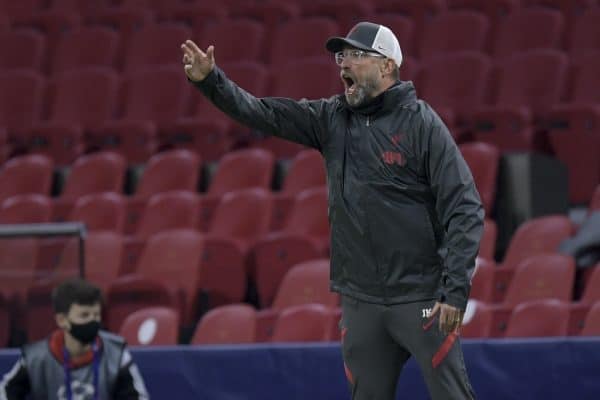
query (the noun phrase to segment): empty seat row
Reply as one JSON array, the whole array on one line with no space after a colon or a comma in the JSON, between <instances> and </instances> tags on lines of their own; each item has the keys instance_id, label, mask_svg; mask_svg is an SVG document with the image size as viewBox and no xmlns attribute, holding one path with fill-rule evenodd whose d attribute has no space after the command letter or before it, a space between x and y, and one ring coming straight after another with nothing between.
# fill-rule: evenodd
<instances>
[{"instance_id":1,"label":"empty seat row","mask_svg":"<svg viewBox=\"0 0 600 400\"><path fill-rule=\"evenodd\" d=\"M501 331L496 330L494 308L480 301L472 300L468 304L460 334L466 338L477 338L500 337L510 338L533 337L562 336L576 335L583 336L600 336L600 302L596 302L592 307L588 308L579 323L578 328L574 331L570 329L573 320L572 307L569 303L554 299L545 299L525 302L518 305L511 311Z\"/></svg>"},{"instance_id":2,"label":"empty seat row","mask_svg":"<svg viewBox=\"0 0 600 400\"><path fill-rule=\"evenodd\" d=\"M416 2L390 2L382 7L371 7L357 0L351 1L298 3L301 9L290 3L280 4L276 2L249 4L239 7L227 18L227 12L216 6L166 3L171 8L163 13L162 24L180 23L183 30L178 34L165 32L159 43L179 40L181 34L194 37L201 43L225 43L223 56L227 58L239 51L238 57L251 59L266 58L275 63L290 59L285 44L291 41L301 46L295 57L316 55L315 49L324 50L314 43L322 43L327 37L347 32L359 20L370 20L387 24L396 31L407 54L427 57L439 51L474 50L492 49L492 53L499 57L524 49L542 47L559 48L566 40L567 46L574 54L585 48L598 48L594 37L598 32L595 22L598 10L591 7L583 7L572 11L549 7L508 7L502 15L501 7L460 8L442 11L423 5L419 8ZM27 25L35 27L57 37L50 40L61 42L64 32L77 31L83 22L117 27L123 29L126 46L132 45L136 37L147 35L144 39L151 39L145 29L154 25L148 11L152 6L131 4L127 7L109 9L91 18L86 18L67 10L32 14L29 19L13 25ZM246 37L245 46L234 45L237 37ZM302 47L313 47L307 55ZM192 24L192 30L181 23Z\"/></svg>"},{"instance_id":3,"label":"empty seat row","mask_svg":"<svg viewBox=\"0 0 600 400\"><path fill-rule=\"evenodd\" d=\"M226 259L213 263L215 255L210 253L209 247L219 248L223 241L214 235L203 237L191 231L180 230L166 232L151 237L134 270L122 272L121 257L124 251L124 243L117 234L107 232L91 233L86 243L87 277L106 290L108 311L107 324L112 329L118 329L127 315L140 308L159 305L175 308L183 324L191 324L198 309L198 293L205 293L212 307L241 300L245 289L244 266L235 269ZM317 302L334 307L338 302L328 290L329 263L326 259L318 262L306 260L283 270L256 258L254 278L265 309L258 311L255 340L264 341L269 340L281 309L309 302ZM548 243L536 243L534 238L526 241L528 249L520 248L521 252L532 254L519 263L509 284L503 303L492 304L494 335L503 335L512 312L518 304L546 299L571 302L574 274L574 263L570 257L556 254L545 254L544 250ZM77 241L69 242L61 258L61 266L48 279L22 285L10 273L1 280L10 287L11 293L3 290L4 298L12 299L16 291L21 290L27 305L21 316L23 326L49 320L45 329L35 329L34 332L46 332L52 328L51 318L40 318L39 313L51 313L49 299L50 291L56 281L77 273ZM595 272L589 279L582 299L568 307L570 315L569 332L577 332L594 301L600 300L597 296L600 279L600 268L595 268ZM21 279L27 272L25 264L38 254L31 238L10 242L3 241L2 265L20 265ZM490 260L479 260L473 280L472 299L489 302L495 284L494 273L507 267L495 268ZM512 253L517 252L516 246L522 247L525 229L535 236L542 232L541 226L558 228L557 221L551 223L546 218L535 231L526 226L515 236ZM274 293L273 301L268 299Z\"/></svg>"},{"instance_id":4,"label":"empty seat row","mask_svg":"<svg viewBox=\"0 0 600 400\"><path fill-rule=\"evenodd\" d=\"M131 180L136 182L130 202L130 212L139 215L146 201L151 195L168 191L197 191L200 180L200 166L202 162L196 153L185 150L173 150L155 155L148 162L140 177ZM229 191L253 187L270 189L275 171L275 159L269 151L253 148L229 153L221 159L207 186L204 202L205 209L213 208L219 197ZM65 181L59 199L66 204L58 216L63 218L79 197L95 193L112 192L121 193L124 187L126 168L126 161L117 154L109 152L99 152L80 157L71 167L71 172ZM41 155L31 155L10 159L0 170L0 203L11 196L27 194L50 195L54 170L52 161ZM313 150L303 150L294 157L285 174L280 192L277 196L278 219L274 221L274 228L280 227L295 195L307 188L326 185L324 164L319 153ZM481 194L485 210L489 212L492 208L495 195L499 156L498 151L492 146L481 143L468 143L459 147L474 175L476 185Z\"/></svg>"}]
</instances>

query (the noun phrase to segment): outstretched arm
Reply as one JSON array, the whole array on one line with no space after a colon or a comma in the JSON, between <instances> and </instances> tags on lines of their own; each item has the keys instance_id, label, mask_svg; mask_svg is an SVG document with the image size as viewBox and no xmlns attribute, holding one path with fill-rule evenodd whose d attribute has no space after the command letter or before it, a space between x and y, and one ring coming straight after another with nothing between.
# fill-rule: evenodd
<instances>
[{"instance_id":1,"label":"outstretched arm","mask_svg":"<svg viewBox=\"0 0 600 400\"><path fill-rule=\"evenodd\" d=\"M188 40L182 44L184 70L189 80L214 104L224 112L239 122L256 130L309 146L314 148L321 149L323 132L326 132L327 114L326 108L331 106L331 102L324 100L302 100L298 101L286 98L258 98L239 87L233 82L215 65L215 50L213 46L209 46L206 51L202 51L193 41Z\"/></svg>"}]
</instances>

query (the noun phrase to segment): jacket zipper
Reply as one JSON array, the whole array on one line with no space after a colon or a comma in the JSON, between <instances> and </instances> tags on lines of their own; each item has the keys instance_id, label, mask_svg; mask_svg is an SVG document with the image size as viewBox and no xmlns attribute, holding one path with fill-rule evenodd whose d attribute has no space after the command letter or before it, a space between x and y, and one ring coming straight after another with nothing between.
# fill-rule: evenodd
<instances>
[{"instance_id":1,"label":"jacket zipper","mask_svg":"<svg viewBox=\"0 0 600 400\"><path fill-rule=\"evenodd\" d=\"M370 125L370 116L367 116L366 122L366 126L369 127Z\"/></svg>"}]
</instances>

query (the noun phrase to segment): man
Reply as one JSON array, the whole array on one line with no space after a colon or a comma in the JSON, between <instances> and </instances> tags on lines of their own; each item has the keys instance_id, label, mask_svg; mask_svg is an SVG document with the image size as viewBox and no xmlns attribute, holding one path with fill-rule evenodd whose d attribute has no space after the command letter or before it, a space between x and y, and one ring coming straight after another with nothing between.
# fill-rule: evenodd
<instances>
[{"instance_id":1,"label":"man","mask_svg":"<svg viewBox=\"0 0 600 400\"><path fill-rule=\"evenodd\" d=\"M473 395L466 373L457 335L469 294L471 278L483 228L483 209L470 172L443 122L426 103L417 99L412 82L399 82L398 69L402 62L402 54L397 38L387 27L362 21L344 38L338 37L327 40L326 48L334 54L346 92L328 99L299 101L283 98L256 98L231 82L215 64L214 47L210 45L204 53L190 39L182 45L184 69L187 76L215 105L235 119L257 130L312 147L320 151L325 159L329 194L329 216L331 227L331 289L342 294L342 317L343 355L353 400L386 400L394 398L397 380L402 367L411 354L416 358L433 399L472 399ZM431 329L437 317L437 329Z\"/></svg>"},{"instance_id":2,"label":"man","mask_svg":"<svg viewBox=\"0 0 600 400\"><path fill-rule=\"evenodd\" d=\"M149 399L143 380L122 338L100 330L102 294L98 288L80 278L64 282L53 290L53 300L56 322L60 330L55 331L48 339L25 346L19 359L13 368L4 377L0 384L0 400L19 400L29 398L36 400L142 400Z\"/></svg>"}]
</instances>

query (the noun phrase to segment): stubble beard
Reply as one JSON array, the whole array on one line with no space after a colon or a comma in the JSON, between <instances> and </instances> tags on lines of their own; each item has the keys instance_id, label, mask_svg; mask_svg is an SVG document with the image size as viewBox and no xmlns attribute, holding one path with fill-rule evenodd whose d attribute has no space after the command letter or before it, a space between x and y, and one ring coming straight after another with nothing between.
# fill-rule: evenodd
<instances>
[{"instance_id":1,"label":"stubble beard","mask_svg":"<svg viewBox=\"0 0 600 400\"><path fill-rule=\"evenodd\" d=\"M364 84L356 84L356 88L353 94L349 95L345 93L346 102L352 107L357 107L362 105L374 98L378 87L376 79L372 77L366 77Z\"/></svg>"}]
</instances>

